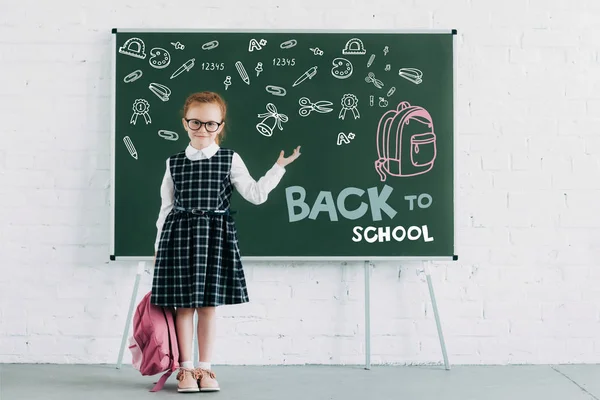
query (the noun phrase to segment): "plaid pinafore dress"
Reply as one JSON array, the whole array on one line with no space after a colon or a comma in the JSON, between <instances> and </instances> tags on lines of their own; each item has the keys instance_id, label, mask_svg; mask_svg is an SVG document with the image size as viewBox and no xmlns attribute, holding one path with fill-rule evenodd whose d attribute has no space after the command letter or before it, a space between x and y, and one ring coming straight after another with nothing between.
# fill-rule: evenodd
<instances>
[{"instance_id":1,"label":"plaid pinafore dress","mask_svg":"<svg viewBox=\"0 0 600 400\"><path fill-rule=\"evenodd\" d=\"M167 216L161 233L154 271L151 300L157 306L189 308L245 303L249 301L244 273L240 259L236 227L233 219L229 212L231 195L234 189L230 179L231 164L234 152L230 149L221 148L210 159L191 160L186 157L185 152L178 153L169 159L170 170L174 185L174 205L172 211Z\"/></svg>"}]
</instances>

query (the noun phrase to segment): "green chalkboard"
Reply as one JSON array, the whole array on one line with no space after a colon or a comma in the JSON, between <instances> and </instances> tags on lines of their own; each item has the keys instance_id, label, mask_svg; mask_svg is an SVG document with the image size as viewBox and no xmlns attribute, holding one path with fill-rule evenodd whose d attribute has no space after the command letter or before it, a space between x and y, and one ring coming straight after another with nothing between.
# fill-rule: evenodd
<instances>
[{"instance_id":1,"label":"green chalkboard","mask_svg":"<svg viewBox=\"0 0 600 400\"><path fill-rule=\"evenodd\" d=\"M257 181L275 162L282 148L288 156L297 145L301 145L301 157L287 168L285 176L264 205L251 205L235 192L232 203L239 234L241 257L282 258L362 259L412 257L423 259L454 256L454 61L452 32L401 33L397 32L246 31L114 31L113 150L112 257L153 257L160 200L160 186L168 157L185 149L189 141L181 123L183 102L190 93L207 90L219 93L228 104L225 141L220 145L236 150Z\"/></svg>"}]
</instances>

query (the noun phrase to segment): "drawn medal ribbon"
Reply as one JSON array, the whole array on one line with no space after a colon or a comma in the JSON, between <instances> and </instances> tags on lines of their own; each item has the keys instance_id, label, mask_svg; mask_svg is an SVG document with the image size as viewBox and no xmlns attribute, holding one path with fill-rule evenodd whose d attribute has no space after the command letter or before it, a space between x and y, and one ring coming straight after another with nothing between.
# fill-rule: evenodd
<instances>
[{"instance_id":1,"label":"drawn medal ribbon","mask_svg":"<svg viewBox=\"0 0 600 400\"><path fill-rule=\"evenodd\" d=\"M346 111L352 111L353 115L355 119L360 118L360 114L357 108L358 98L353 94L344 94L341 100L342 109L340 111L338 119L344 119L345 117Z\"/></svg>"},{"instance_id":2,"label":"drawn medal ribbon","mask_svg":"<svg viewBox=\"0 0 600 400\"><path fill-rule=\"evenodd\" d=\"M137 121L137 116L143 116L145 120L146 124L151 123L151 119L149 113L148 114L150 105L145 99L136 99L133 105L133 109L134 113L131 118L130 123L135 125Z\"/></svg>"}]
</instances>

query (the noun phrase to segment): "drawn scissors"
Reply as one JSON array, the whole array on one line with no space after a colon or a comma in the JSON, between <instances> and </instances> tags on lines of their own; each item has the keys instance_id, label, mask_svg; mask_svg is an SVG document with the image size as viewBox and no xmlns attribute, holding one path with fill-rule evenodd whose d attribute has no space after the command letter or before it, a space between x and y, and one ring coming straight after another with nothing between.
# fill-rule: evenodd
<instances>
[{"instance_id":1,"label":"drawn scissors","mask_svg":"<svg viewBox=\"0 0 600 400\"><path fill-rule=\"evenodd\" d=\"M300 116L305 117L309 115L313 111L321 113L327 113L332 111L333 109L328 107L334 103L327 101L319 101L312 103L307 97L303 97L299 99L299 103L301 107L299 111Z\"/></svg>"},{"instance_id":2,"label":"drawn scissors","mask_svg":"<svg viewBox=\"0 0 600 400\"><path fill-rule=\"evenodd\" d=\"M376 78L373 72L369 72L367 77L365 79L366 82L369 83L373 83L375 87L381 89L384 85L382 81Z\"/></svg>"}]
</instances>

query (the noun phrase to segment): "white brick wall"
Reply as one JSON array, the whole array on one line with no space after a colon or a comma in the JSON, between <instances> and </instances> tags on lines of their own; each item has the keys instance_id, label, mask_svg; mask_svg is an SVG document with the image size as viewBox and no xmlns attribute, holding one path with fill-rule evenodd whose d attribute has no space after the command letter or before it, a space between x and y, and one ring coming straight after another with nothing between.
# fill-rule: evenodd
<instances>
[{"instance_id":1,"label":"white brick wall","mask_svg":"<svg viewBox=\"0 0 600 400\"><path fill-rule=\"evenodd\" d=\"M600 3L596 0L456 0L384 1L345 0L177 2L139 0L101 2L0 0L0 362L116 363L136 266L106 262L108 251L110 40L112 27L173 28L398 28L458 28L458 165L460 169L458 262L433 264L432 273L451 363L541 363L600 362L600 212L600 60L598 42L600 35ZM247 264L247 277L253 303L220 309L215 363L364 363L364 289L362 263ZM372 272L372 363L436 363L442 360L426 282L415 264L398 265L377 262ZM150 289L150 274L144 274L139 296Z\"/></svg>"}]
</instances>

